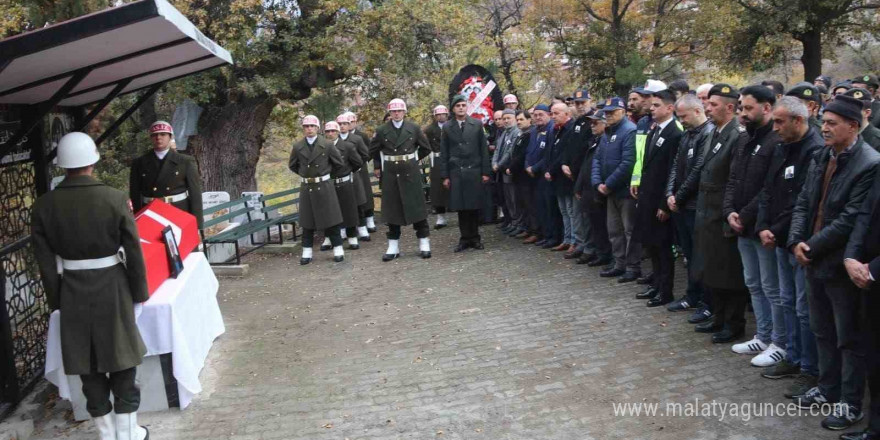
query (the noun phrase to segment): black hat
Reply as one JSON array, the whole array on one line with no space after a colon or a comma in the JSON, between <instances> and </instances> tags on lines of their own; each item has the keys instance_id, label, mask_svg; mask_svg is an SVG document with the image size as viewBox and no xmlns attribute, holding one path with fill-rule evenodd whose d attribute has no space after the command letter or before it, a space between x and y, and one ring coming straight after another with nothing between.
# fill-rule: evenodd
<instances>
[{"instance_id":1,"label":"black hat","mask_svg":"<svg viewBox=\"0 0 880 440\"><path fill-rule=\"evenodd\" d=\"M828 112L836 114L844 118L858 122L861 127L863 117L862 113L863 107L863 103L862 101L851 96L841 95L837 95L825 108L825 112Z\"/></svg>"},{"instance_id":2,"label":"black hat","mask_svg":"<svg viewBox=\"0 0 880 440\"><path fill-rule=\"evenodd\" d=\"M603 122L606 122L606 118L605 111L601 109L594 112L591 115L587 116L589 119Z\"/></svg>"},{"instance_id":3,"label":"black hat","mask_svg":"<svg viewBox=\"0 0 880 440\"><path fill-rule=\"evenodd\" d=\"M843 91L850 90L852 87L851 82L847 80L848 81L843 81L835 85L831 90L833 92L839 89L843 88L845 90Z\"/></svg>"},{"instance_id":4,"label":"black hat","mask_svg":"<svg viewBox=\"0 0 880 440\"><path fill-rule=\"evenodd\" d=\"M807 83L799 83L788 91L785 96L793 96L804 100L817 102L817 103L821 102L821 98L820 93L817 87L811 84Z\"/></svg>"},{"instance_id":5,"label":"black hat","mask_svg":"<svg viewBox=\"0 0 880 440\"><path fill-rule=\"evenodd\" d=\"M734 87L728 84L721 83L713 86L710 90L708 96L711 97L714 95L735 99L739 99L740 95L738 90Z\"/></svg>"},{"instance_id":6,"label":"black hat","mask_svg":"<svg viewBox=\"0 0 880 440\"><path fill-rule=\"evenodd\" d=\"M880 88L880 81L876 75L867 74L862 76L851 79L853 83L863 83L871 87L875 88Z\"/></svg>"},{"instance_id":7,"label":"black hat","mask_svg":"<svg viewBox=\"0 0 880 440\"><path fill-rule=\"evenodd\" d=\"M861 88L852 88L841 94L843 95L852 97L857 99L863 102L865 107L866 108L870 106L872 101L872 97L869 91L865 89Z\"/></svg>"},{"instance_id":8,"label":"black hat","mask_svg":"<svg viewBox=\"0 0 880 440\"><path fill-rule=\"evenodd\" d=\"M753 97L757 102L762 103L768 103L772 105L776 103L776 98L775 93L765 86L761 85L751 85L744 88L740 91L742 95L748 95Z\"/></svg>"},{"instance_id":9,"label":"black hat","mask_svg":"<svg viewBox=\"0 0 880 440\"><path fill-rule=\"evenodd\" d=\"M676 98L675 99L675 94L672 90L668 89L663 90L659 91L653 93L652 96L659 98L664 101L669 102L674 102Z\"/></svg>"},{"instance_id":10,"label":"black hat","mask_svg":"<svg viewBox=\"0 0 880 440\"><path fill-rule=\"evenodd\" d=\"M830 87L832 83L832 81L830 77L825 75L819 75L819 76L815 78L814 82L816 81L820 81L825 84L826 87Z\"/></svg>"}]
</instances>

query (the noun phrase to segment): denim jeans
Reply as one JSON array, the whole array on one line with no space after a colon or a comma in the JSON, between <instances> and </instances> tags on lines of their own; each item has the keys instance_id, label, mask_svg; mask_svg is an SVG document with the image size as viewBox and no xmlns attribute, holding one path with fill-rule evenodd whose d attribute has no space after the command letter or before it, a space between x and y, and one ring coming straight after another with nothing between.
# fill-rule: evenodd
<instances>
[{"instance_id":1,"label":"denim jeans","mask_svg":"<svg viewBox=\"0 0 880 440\"><path fill-rule=\"evenodd\" d=\"M574 195L561 195L557 196L558 205L563 218L564 230L564 238L563 242L573 245L577 248L582 249L584 244L583 228L579 201L575 200Z\"/></svg>"},{"instance_id":2,"label":"denim jeans","mask_svg":"<svg viewBox=\"0 0 880 440\"><path fill-rule=\"evenodd\" d=\"M800 365L801 372L818 376L816 342L810 326L809 304L805 269L797 262L794 256L787 249L777 248L776 251L779 274L780 295L782 299L785 316L786 331L788 336L787 357L789 362Z\"/></svg>"},{"instance_id":3,"label":"denim jeans","mask_svg":"<svg viewBox=\"0 0 880 440\"><path fill-rule=\"evenodd\" d=\"M749 290L755 315L757 338L766 344L773 343L779 347L785 349L787 342L783 309L779 291L779 280L775 249L767 249L763 247L758 239L740 237L737 242L743 265L745 283Z\"/></svg>"}]
</instances>

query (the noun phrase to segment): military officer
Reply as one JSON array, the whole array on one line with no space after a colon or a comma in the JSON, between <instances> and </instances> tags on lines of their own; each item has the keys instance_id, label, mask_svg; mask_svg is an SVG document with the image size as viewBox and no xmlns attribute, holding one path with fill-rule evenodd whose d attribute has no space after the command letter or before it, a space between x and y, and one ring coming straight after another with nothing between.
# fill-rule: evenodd
<instances>
[{"instance_id":1,"label":"military officer","mask_svg":"<svg viewBox=\"0 0 880 440\"><path fill-rule=\"evenodd\" d=\"M363 129L363 128L357 125L358 120L356 114L352 112L346 112L349 124L347 129L350 134L360 137L366 149L360 146L360 142L354 139L351 140L358 146L359 151L365 151L368 156L364 158L365 164L359 174L362 180L364 190L366 197L366 202L361 206L362 214L365 219L365 225L368 233L373 233L377 231L374 216L375 205L374 200L374 194L372 188L372 183L368 167L369 160L371 159L369 147L370 138ZM344 140L348 140L345 130L341 126L341 136ZM369 238L365 239L363 234L359 234L361 240L369 241Z\"/></svg>"},{"instance_id":2,"label":"military officer","mask_svg":"<svg viewBox=\"0 0 880 440\"><path fill-rule=\"evenodd\" d=\"M390 261L399 257L399 240L402 226L412 224L419 240L420 257L425 258L431 257L427 212L422 187L421 170L417 160L430 154L430 143L419 126L404 119L407 111L406 103L401 99L392 99L386 107L390 114L390 120L377 128L375 134L370 143L371 155L380 157L380 168L376 170L380 177L382 192L382 219L389 226L388 237L388 248L383 257L383 261Z\"/></svg>"},{"instance_id":3,"label":"military officer","mask_svg":"<svg viewBox=\"0 0 880 440\"><path fill-rule=\"evenodd\" d=\"M467 99L462 95L456 95L451 102L455 118L443 128L441 155L438 168L444 185L450 192L449 209L458 212L459 225L461 237L453 252L460 252L468 248L483 249L479 233L479 211L483 203L483 185L489 182L491 170L487 139L481 123L477 120L467 116Z\"/></svg>"},{"instance_id":4,"label":"military officer","mask_svg":"<svg viewBox=\"0 0 880 440\"><path fill-rule=\"evenodd\" d=\"M347 112L337 116L337 122L340 128L339 137L343 140L348 141L354 144L363 161L363 166L352 175L355 180L357 194L359 222L357 229L357 236L360 241L371 241L368 226L368 218L374 229L375 225L372 218L373 202L372 184L368 167L370 160L370 155L369 148L364 137L352 131L353 126L351 120L353 113Z\"/></svg>"},{"instance_id":5,"label":"military officer","mask_svg":"<svg viewBox=\"0 0 880 440\"><path fill-rule=\"evenodd\" d=\"M851 83L853 88L860 88L868 90L874 97L880 87L880 81L876 75L868 74L852 79ZM880 128L880 99L875 99L871 104L870 103L872 112L871 123L874 126Z\"/></svg>"},{"instance_id":6,"label":"military officer","mask_svg":"<svg viewBox=\"0 0 880 440\"><path fill-rule=\"evenodd\" d=\"M195 216L200 230L203 225L203 215L201 178L194 158L180 153L170 147L173 137L173 127L165 121L157 121L149 128L153 150L135 159L130 169L130 196L134 211L138 211L153 199L160 199Z\"/></svg>"},{"instance_id":7,"label":"military officer","mask_svg":"<svg viewBox=\"0 0 880 440\"><path fill-rule=\"evenodd\" d=\"M707 294L712 295L714 320L696 326L694 331L702 333L713 333L712 343L728 343L744 335L745 311L748 295L744 280L742 263L737 246L736 236L723 215L722 208L725 187L729 178L733 158L739 156L749 139L746 128L740 125L736 117L736 110L740 92L731 85L721 83L713 86L709 92L707 112L716 127L704 156L700 177L695 220L694 255L692 276L702 284Z\"/></svg>"},{"instance_id":8,"label":"military officer","mask_svg":"<svg viewBox=\"0 0 880 440\"><path fill-rule=\"evenodd\" d=\"M325 236L329 237L333 248L335 262L342 262L344 258L343 241L340 234L340 225L344 222L334 182L330 176L343 176L344 166L343 158L337 147L318 134L319 121L316 116L308 115L301 121L306 136L292 146L289 162L289 169L301 177L301 186L299 200L300 223L302 227L302 243L303 247L300 265L306 265L312 261L315 229L325 230Z\"/></svg>"},{"instance_id":9,"label":"military officer","mask_svg":"<svg viewBox=\"0 0 880 440\"><path fill-rule=\"evenodd\" d=\"M436 163L441 156L441 138L443 126L447 123L449 115L448 107L442 105L438 105L432 110L434 122L425 127L424 132L428 139L432 150L431 161L430 180L431 184L430 191L430 195L431 203L436 214L436 223L433 229L443 229L447 224L445 217L446 209L448 203L449 191L443 186L442 181L438 173L438 168Z\"/></svg>"},{"instance_id":10,"label":"military officer","mask_svg":"<svg viewBox=\"0 0 880 440\"><path fill-rule=\"evenodd\" d=\"M358 194L363 198L363 193L359 180L355 177L358 170L363 166L364 162L355 145L348 141L343 140L339 137L340 127L337 122L329 121L325 125L324 133L327 141L336 146L343 158L343 166L339 174L333 176L337 194L343 218L341 229L343 239L348 238L349 249L355 250L359 248L358 238L356 229L360 220L358 213ZM325 237L325 241L320 250L329 250L331 245L329 237Z\"/></svg>"},{"instance_id":11,"label":"military officer","mask_svg":"<svg viewBox=\"0 0 880 440\"><path fill-rule=\"evenodd\" d=\"M34 204L32 218L32 234L35 253L50 309L60 310L63 363L66 373L80 375L89 413L96 425L101 440L143 440L149 438L148 430L136 424L141 394L135 383L136 367L140 365L146 350L135 322L142 303L148 299L145 264L141 249L139 236L127 195L103 184L92 176L99 155L94 142L84 133L74 132L66 135L60 140L57 150L58 166L66 170L66 176L56 189L40 197ZM112 390L116 404L108 399Z\"/></svg>"},{"instance_id":12,"label":"military officer","mask_svg":"<svg viewBox=\"0 0 880 440\"><path fill-rule=\"evenodd\" d=\"M817 87L811 84L803 82L796 85L786 92L785 96L793 96L801 99L806 106L810 115L808 121L809 125L821 131L821 123L818 119L819 112L821 108L821 98L820 93Z\"/></svg>"},{"instance_id":13,"label":"military officer","mask_svg":"<svg viewBox=\"0 0 880 440\"><path fill-rule=\"evenodd\" d=\"M868 90L860 88L853 88L842 94L858 99L864 104L863 115L863 120L860 135L867 144L876 150L880 151L880 128L870 124L873 115L872 102L876 102L879 100L873 100Z\"/></svg>"}]
</instances>

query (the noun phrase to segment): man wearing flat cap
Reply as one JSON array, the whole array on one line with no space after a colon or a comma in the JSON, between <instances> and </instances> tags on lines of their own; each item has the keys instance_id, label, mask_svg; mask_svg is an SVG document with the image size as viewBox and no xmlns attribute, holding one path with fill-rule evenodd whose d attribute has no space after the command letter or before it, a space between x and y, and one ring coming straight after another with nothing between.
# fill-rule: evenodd
<instances>
[{"instance_id":1,"label":"man wearing flat cap","mask_svg":"<svg viewBox=\"0 0 880 440\"><path fill-rule=\"evenodd\" d=\"M129 190L134 212L138 211L154 199L160 199L195 216L200 230L203 224L203 214L201 180L195 159L191 156L182 154L170 147L173 139L172 125L164 121L156 121L149 129L151 141L153 145L152 150L134 160L130 172L130 185Z\"/></svg>"},{"instance_id":2,"label":"man wearing flat cap","mask_svg":"<svg viewBox=\"0 0 880 440\"><path fill-rule=\"evenodd\" d=\"M713 333L712 343L729 343L743 336L745 324L745 310L748 292L744 283L742 263L737 245L736 235L725 218L722 206L731 169L735 167L734 158L739 157L749 138L746 128L738 123L736 110L740 92L730 84L715 84L710 90L707 112L716 127L704 157L700 177L695 220L694 260L688 263L694 265L692 274L703 286L706 293L712 296L714 320L695 326L695 331L703 333Z\"/></svg>"},{"instance_id":3,"label":"man wearing flat cap","mask_svg":"<svg viewBox=\"0 0 880 440\"><path fill-rule=\"evenodd\" d=\"M455 247L454 252L460 252L468 248L483 249L479 231L479 215L485 194L483 185L489 182L491 169L487 138L480 121L467 116L467 99L462 95L455 95L451 101L454 118L444 126L441 144L441 156L439 161L435 161L439 175L449 192L449 210L458 212L460 235L459 244Z\"/></svg>"},{"instance_id":4,"label":"man wearing flat cap","mask_svg":"<svg viewBox=\"0 0 880 440\"><path fill-rule=\"evenodd\" d=\"M802 409L835 402L833 413L821 422L826 429L840 430L848 428L862 419L862 404L866 378L867 334L863 306L866 294L849 279L846 268L845 249L863 203L874 181L880 156L858 136L863 118L861 101L851 96L840 95L829 103L823 115L823 135L827 149L814 154L803 187L793 211L788 244L798 262L807 269L807 276L811 327L815 335L819 368L818 385L794 400Z\"/></svg>"},{"instance_id":5,"label":"man wearing flat cap","mask_svg":"<svg viewBox=\"0 0 880 440\"><path fill-rule=\"evenodd\" d=\"M872 100L869 90L859 88L853 88L847 91L842 95L850 96L863 102L863 117L860 135L865 142L876 150L880 151L880 128L874 126L869 123L873 115L873 111L871 107L872 101L876 102L878 100Z\"/></svg>"}]
</instances>

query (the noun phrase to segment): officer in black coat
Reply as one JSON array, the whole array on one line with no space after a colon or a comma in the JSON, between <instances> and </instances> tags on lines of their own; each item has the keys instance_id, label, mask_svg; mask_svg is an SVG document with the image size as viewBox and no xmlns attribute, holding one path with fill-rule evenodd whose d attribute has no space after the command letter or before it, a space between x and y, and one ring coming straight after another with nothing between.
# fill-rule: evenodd
<instances>
[{"instance_id":1,"label":"officer in black coat","mask_svg":"<svg viewBox=\"0 0 880 440\"><path fill-rule=\"evenodd\" d=\"M867 335L863 320L865 293L850 281L844 265L845 249L863 203L874 181L880 155L858 137L862 116L862 103L855 98L840 95L828 104L823 115L823 133L827 149L818 151L814 156L793 212L788 245L801 265L807 267L811 327L815 335L819 362L818 386L794 400L802 407L807 408L827 402L837 402L834 412L822 421L823 427L838 430L847 428L860 421L866 375Z\"/></svg>"},{"instance_id":2,"label":"officer in black coat","mask_svg":"<svg viewBox=\"0 0 880 440\"><path fill-rule=\"evenodd\" d=\"M682 137L683 127L674 117L675 94L671 91L667 89L654 93L650 99L653 124L647 136L640 184L631 186L631 190L637 197L636 225L633 239L641 243L651 258L654 275L650 287L646 291L636 295L637 299L648 299L647 307L656 307L670 303L673 299L674 257L672 253L673 237L673 228L669 208L666 202L665 192L667 180Z\"/></svg>"},{"instance_id":3,"label":"officer in black coat","mask_svg":"<svg viewBox=\"0 0 880 440\"><path fill-rule=\"evenodd\" d=\"M134 211L138 211L154 199L160 199L195 216L200 230L203 224L203 215L201 179L195 159L191 156L178 153L175 149L170 148L173 137L172 125L164 121L157 121L150 126L150 133L153 149L133 161L130 172L130 184L129 191Z\"/></svg>"}]
</instances>

